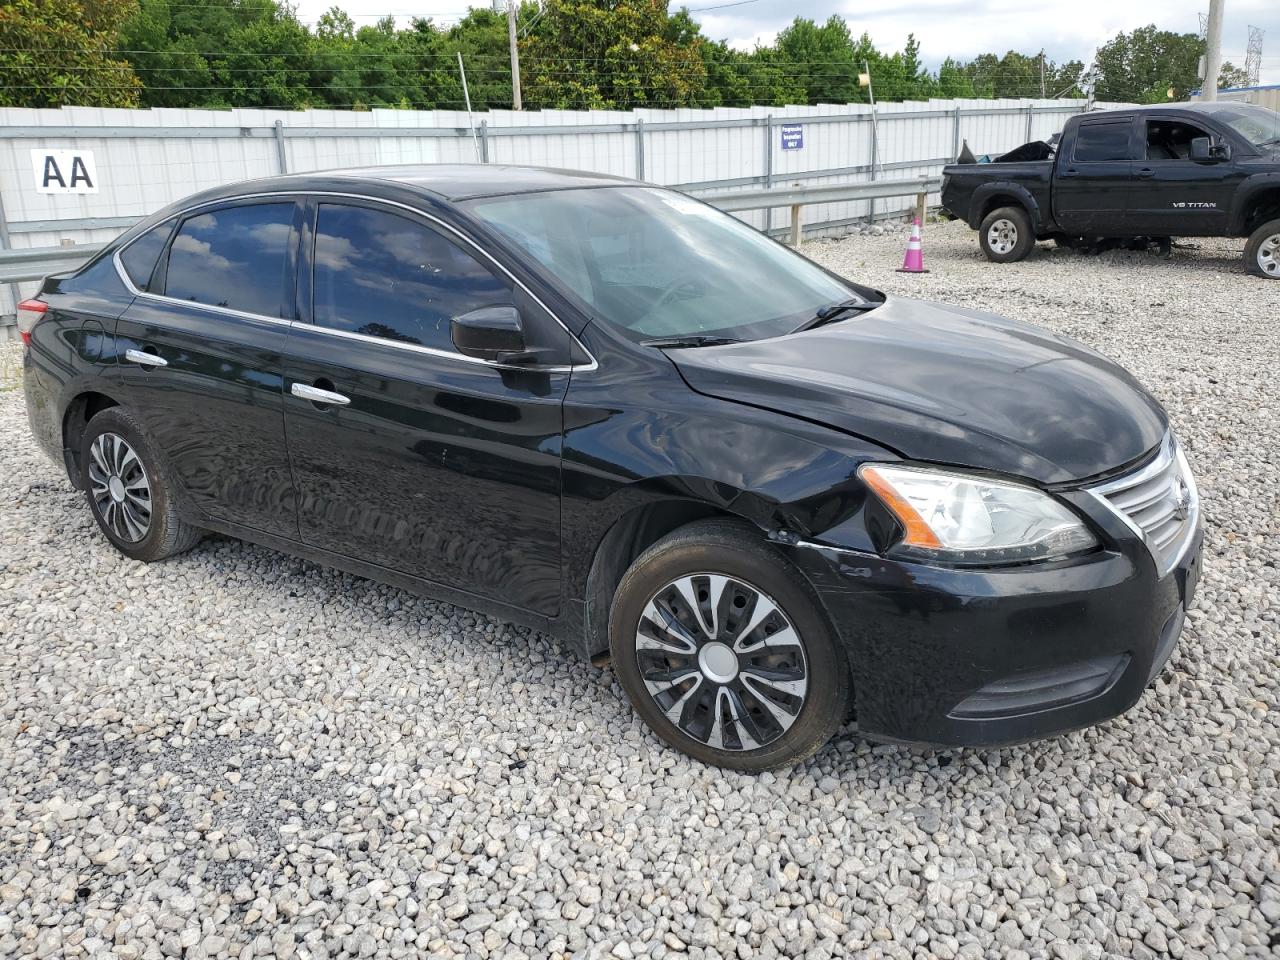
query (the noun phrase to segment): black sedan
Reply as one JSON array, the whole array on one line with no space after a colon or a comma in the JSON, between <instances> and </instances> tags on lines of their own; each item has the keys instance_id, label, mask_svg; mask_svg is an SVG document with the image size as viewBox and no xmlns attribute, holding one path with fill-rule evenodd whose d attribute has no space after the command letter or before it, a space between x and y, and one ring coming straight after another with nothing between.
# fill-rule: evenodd
<instances>
[{"instance_id":1,"label":"black sedan","mask_svg":"<svg viewBox=\"0 0 1280 960\"><path fill-rule=\"evenodd\" d=\"M1046 736L1106 719L1131 707L1171 654L1196 582L1202 534L1195 482L1161 408L1126 372L1080 344L995 316L885 296L830 273L732 218L676 192L613 178L514 166L376 168L270 179L211 190L155 213L74 274L51 278L19 310L32 432L85 496L105 537L125 555L148 562L173 556L215 530L552 632L586 659L607 656L640 716L668 743L704 761L752 771L795 762L820 748L851 712L867 737L930 744L997 744Z\"/></svg>"}]
</instances>

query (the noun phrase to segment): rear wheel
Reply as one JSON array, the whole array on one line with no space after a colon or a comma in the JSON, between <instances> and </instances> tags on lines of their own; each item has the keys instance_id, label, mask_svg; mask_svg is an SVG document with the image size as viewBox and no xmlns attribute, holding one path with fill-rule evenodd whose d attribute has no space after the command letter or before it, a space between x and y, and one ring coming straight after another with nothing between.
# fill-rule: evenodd
<instances>
[{"instance_id":1,"label":"rear wheel","mask_svg":"<svg viewBox=\"0 0 1280 960\"><path fill-rule=\"evenodd\" d=\"M90 420L81 439L80 458L81 482L91 510L101 530L118 550L131 558L147 562L162 559L187 550L199 541L203 532L181 520L170 495L171 487L159 458L128 411L118 406L101 411Z\"/></svg>"},{"instance_id":2,"label":"rear wheel","mask_svg":"<svg viewBox=\"0 0 1280 960\"><path fill-rule=\"evenodd\" d=\"M844 653L796 570L757 537L732 522L706 521L682 528L647 550L627 572L615 595L610 618L611 663L640 717L667 743L703 762L746 771L760 771L799 762L818 750L835 732L846 715L851 690Z\"/></svg>"},{"instance_id":3,"label":"rear wheel","mask_svg":"<svg viewBox=\"0 0 1280 960\"><path fill-rule=\"evenodd\" d=\"M1246 267L1254 274L1271 279L1280 279L1280 218L1266 222L1258 227L1251 235L1245 249L1244 258Z\"/></svg>"},{"instance_id":4,"label":"rear wheel","mask_svg":"<svg viewBox=\"0 0 1280 960\"><path fill-rule=\"evenodd\" d=\"M1005 207L994 210L984 218L979 230L980 245L987 258L993 262L1004 263L1020 261L1026 257L1034 245L1035 237L1029 218L1024 210L1019 207Z\"/></svg>"}]
</instances>

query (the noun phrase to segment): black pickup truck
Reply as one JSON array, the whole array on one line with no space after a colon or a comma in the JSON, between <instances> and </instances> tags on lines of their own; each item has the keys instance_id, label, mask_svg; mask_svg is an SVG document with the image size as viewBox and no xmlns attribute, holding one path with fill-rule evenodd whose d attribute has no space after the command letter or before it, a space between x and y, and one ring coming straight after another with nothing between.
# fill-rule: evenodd
<instances>
[{"instance_id":1,"label":"black pickup truck","mask_svg":"<svg viewBox=\"0 0 1280 960\"><path fill-rule=\"evenodd\" d=\"M1280 113L1255 105L1233 102L1211 102L1093 112L1070 118L1057 144L1032 143L990 163L959 163L945 166L941 196L944 210L977 230L983 253L995 263L1023 260L1037 240L1051 239L1069 248L1110 238L1197 236L1249 237L1244 256L1247 269L1266 278L1280 279Z\"/></svg>"}]
</instances>

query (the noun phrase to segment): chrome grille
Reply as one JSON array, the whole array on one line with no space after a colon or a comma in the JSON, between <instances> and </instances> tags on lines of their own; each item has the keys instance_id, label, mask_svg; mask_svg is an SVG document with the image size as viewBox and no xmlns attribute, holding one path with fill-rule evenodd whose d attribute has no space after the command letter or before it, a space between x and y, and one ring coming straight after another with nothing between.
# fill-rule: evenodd
<instances>
[{"instance_id":1,"label":"chrome grille","mask_svg":"<svg viewBox=\"0 0 1280 960\"><path fill-rule=\"evenodd\" d=\"M1093 487L1088 490L1122 518L1131 529L1143 539L1155 561L1159 576L1163 577L1175 566L1195 534L1199 521L1199 497L1189 466L1173 435L1169 432L1155 458L1134 472Z\"/></svg>"}]
</instances>

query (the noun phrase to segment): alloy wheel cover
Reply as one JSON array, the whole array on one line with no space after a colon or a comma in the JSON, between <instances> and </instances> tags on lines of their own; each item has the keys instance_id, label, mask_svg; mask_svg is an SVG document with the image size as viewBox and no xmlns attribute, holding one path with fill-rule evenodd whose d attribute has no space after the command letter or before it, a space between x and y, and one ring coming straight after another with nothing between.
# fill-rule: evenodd
<instances>
[{"instance_id":1,"label":"alloy wheel cover","mask_svg":"<svg viewBox=\"0 0 1280 960\"><path fill-rule=\"evenodd\" d=\"M654 704L684 734L715 749L738 752L761 748L777 740L794 724L804 706L808 690L808 666L803 641L780 605L757 587L740 578L717 573L695 573L668 582L647 601L636 628L635 652L638 671Z\"/></svg>"},{"instance_id":2,"label":"alloy wheel cover","mask_svg":"<svg viewBox=\"0 0 1280 960\"><path fill-rule=\"evenodd\" d=\"M106 526L123 541L133 543L141 541L149 532L152 516L151 488L145 468L134 450L124 438L115 433L105 432L94 439L90 446L90 460L88 467L91 494L95 510Z\"/></svg>"}]
</instances>

